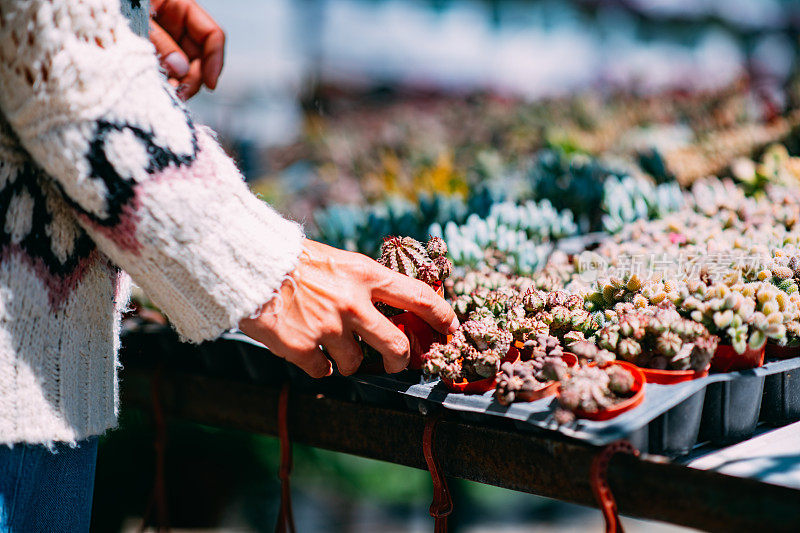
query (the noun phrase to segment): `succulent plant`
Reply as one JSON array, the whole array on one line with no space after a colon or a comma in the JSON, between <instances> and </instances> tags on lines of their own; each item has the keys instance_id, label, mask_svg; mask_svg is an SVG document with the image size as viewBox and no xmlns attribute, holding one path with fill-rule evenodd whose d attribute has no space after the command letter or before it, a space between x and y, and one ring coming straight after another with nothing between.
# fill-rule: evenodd
<instances>
[{"instance_id":1,"label":"succulent plant","mask_svg":"<svg viewBox=\"0 0 800 533\"><path fill-rule=\"evenodd\" d=\"M512 364L507 362L502 365L496 389L495 396L501 404L507 405L516 400L526 401L530 398L530 394L548 383L567 379L568 373L567 363L562 358L564 353L557 337L541 334L525 342L525 348L521 351L522 360Z\"/></svg>"},{"instance_id":2,"label":"succulent plant","mask_svg":"<svg viewBox=\"0 0 800 533\"><path fill-rule=\"evenodd\" d=\"M446 344L435 343L423 357L424 362L423 369L427 375L435 375L456 381L466 380L471 381L493 377L499 370L501 361L506 355L511 345L512 338L510 333L500 328L492 317L486 317L476 320L469 320L463 323Z\"/></svg>"},{"instance_id":3,"label":"succulent plant","mask_svg":"<svg viewBox=\"0 0 800 533\"><path fill-rule=\"evenodd\" d=\"M532 359L536 359L548 357L561 357L564 352L558 338L545 334L540 334L535 337L526 341L522 350L521 355L524 360Z\"/></svg>"},{"instance_id":4,"label":"succulent plant","mask_svg":"<svg viewBox=\"0 0 800 533\"><path fill-rule=\"evenodd\" d=\"M615 360L615 354L611 351L599 348L597 344L587 340L579 340L568 344L568 350L573 353L582 361L595 362L602 365Z\"/></svg>"},{"instance_id":5,"label":"succulent plant","mask_svg":"<svg viewBox=\"0 0 800 533\"><path fill-rule=\"evenodd\" d=\"M648 306L642 309L634 309L621 313L617 323L611 324L598 331L597 338L600 347L614 352L618 358L646 368L678 370L701 370L707 367L716 350L719 338L710 334L703 325L690 319L683 318L671 304L665 304L660 307Z\"/></svg>"},{"instance_id":6,"label":"succulent plant","mask_svg":"<svg viewBox=\"0 0 800 533\"><path fill-rule=\"evenodd\" d=\"M684 194L676 182L664 183L657 185L644 176L625 176L620 179L614 176L610 176L604 183L603 202L603 209L605 213L602 218L603 228L610 233L615 233L621 230L625 225L640 219L648 220L662 217L667 213L680 210L685 204Z\"/></svg>"},{"instance_id":7,"label":"succulent plant","mask_svg":"<svg viewBox=\"0 0 800 533\"><path fill-rule=\"evenodd\" d=\"M574 234L578 231L569 211L557 212L547 200L538 203L529 201L520 205L508 202L493 204L488 214L484 218L472 213L461 226L451 221L445 225L435 224L430 227L429 234L441 237L447 242L455 265L477 268L486 266L519 274L531 273L545 265L552 248L547 242Z\"/></svg>"},{"instance_id":8,"label":"succulent plant","mask_svg":"<svg viewBox=\"0 0 800 533\"><path fill-rule=\"evenodd\" d=\"M537 375L537 370L531 362L502 363L494 395L500 404L509 405L515 401L529 401L534 393L559 378L566 379L566 366L560 361L553 360L545 364L545 369L542 375Z\"/></svg>"},{"instance_id":9,"label":"succulent plant","mask_svg":"<svg viewBox=\"0 0 800 533\"><path fill-rule=\"evenodd\" d=\"M626 173L624 169L613 168L594 158L581 154L568 154L561 150L543 150L535 156L529 175L536 198L548 198L558 209L569 209L578 216L578 222L583 232L601 229L602 207L604 183L609 176L623 177Z\"/></svg>"},{"instance_id":10,"label":"succulent plant","mask_svg":"<svg viewBox=\"0 0 800 533\"><path fill-rule=\"evenodd\" d=\"M446 257L447 251L447 245L440 238L432 237L425 248L419 241L409 237L402 237L390 236L385 239L381 247L379 263L391 269L434 286L441 283L452 272L452 266ZM434 256L430 255L429 250L433 250Z\"/></svg>"},{"instance_id":11,"label":"succulent plant","mask_svg":"<svg viewBox=\"0 0 800 533\"><path fill-rule=\"evenodd\" d=\"M584 365L572 371L567 379L562 382L559 403L566 410L573 413L577 411L592 413L607 409L629 397L633 394L634 378L630 372L618 365L598 366L592 366ZM574 419L574 415L562 412L556 414L557 422L564 423Z\"/></svg>"}]
</instances>

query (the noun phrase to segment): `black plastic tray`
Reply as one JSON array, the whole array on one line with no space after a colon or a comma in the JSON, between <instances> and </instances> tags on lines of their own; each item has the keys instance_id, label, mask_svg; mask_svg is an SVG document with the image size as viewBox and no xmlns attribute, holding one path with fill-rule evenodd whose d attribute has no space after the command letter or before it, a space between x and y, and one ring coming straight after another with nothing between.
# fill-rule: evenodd
<instances>
[{"instance_id":1,"label":"black plastic tray","mask_svg":"<svg viewBox=\"0 0 800 533\"><path fill-rule=\"evenodd\" d=\"M579 420L569 425L560 426L552 419L558 401L552 397L529 403L516 403L506 407L496 402L490 392L480 395L466 395L449 392L438 380L424 381L418 372L408 371L393 375L361 375L313 380L297 368L274 356L263 345L237 332L226 333L218 340L197 346L181 343L173 332L164 326L143 325L126 332L123 343L134 346L138 364L155 364L155 354L168 365L176 365L184 372L189 371L261 384L278 384L289 378L297 388L333 394L376 404L425 411L441 406L454 411L466 420L479 422L489 417L501 417L512 422L522 431L552 431L596 445L603 445L621 438L630 439L640 450L673 457L688 453L697 442L711 441L716 444L725 444L750 438L759 420L775 425L782 425L800 419L800 358L772 361L757 369L711 375L697 380L671 385L646 384L643 404L606 422Z\"/></svg>"},{"instance_id":2,"label":"black plastic tray","mask_svg":"<svg viewBox=\"0 0 800 533\"><path fill-rule=\"evenodd\" d=\"M721 444L747 439L753 434L761 412L762 392L766 379L781 380L790 386L769 401L777 412L800 416L797 403L800 384L794 375L800 376L800 357L787 360L769 362L760 368L712 375L692 381L670 385L646 384L645 398L640 406L607 421L578 420L572 424L559 426L552 418L558 401L552 397L528 403L516 403L506 407L495 401L490 391L481 395L466 395L449 392L438 380L427 382L412 373L393 375L360 375L352 377L361 384L362 399L373 401L378 391L390 390L405 397L407 405L413 409L429 410L434 404L459 412L467 420L475 421L487 416L501 417L513 420L519 429L554 431L596 445L604 445L621 438L635 439L641 443L640 449L672 457L687 454L698 441L710 441ZM781 423L792 421L791 417L784 417ZM791 377L789 382L784 381L787 374Z\"/></svg>"}]
</instances>

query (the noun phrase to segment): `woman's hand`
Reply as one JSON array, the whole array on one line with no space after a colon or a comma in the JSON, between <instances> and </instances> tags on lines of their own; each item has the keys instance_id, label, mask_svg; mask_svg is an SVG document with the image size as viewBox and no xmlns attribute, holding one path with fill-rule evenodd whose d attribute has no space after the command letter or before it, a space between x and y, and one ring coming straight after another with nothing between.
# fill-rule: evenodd
<instances>
[{"instance_id":1,"label":"woman's hand","mask_svg":"<svg viewBox=\"0 0 800 533\"><path fill-rule=\"evenodd\" d=\"M362 255L333 248L307 239L297 267L291 275L291 280L284 283L278 296L264 306L259 317L240 321L239 327L245 334L263 343L275 353L300 367L313 377L323 377L331 374L332 366L319 347L324 346L343 375L350 375L358 369L362 359L362 351L355 337L356 334L382 354L386 371L391 373L403 370L409 362L409 343L405 335L373 306L373 302L378 301L415 313L441 333L452 333L459 325L453 309L426 284L393 271Z\"/></svg>"},{"instance_id":2,"label":"woman's hand","mask_svg":"<svg viewBox=\"0 0 800 533\"><path fill-rule=\"evenodd\" d=\"M152 19L150 23L150 40L154 45L162 63L168 74L170 83L178 88L177 93L185 101L196 94L203 83L210 89L215 89L223 65L225 37L224 32L208 13L199 6L195 0L151 0Z\"/></svg>"}]
</instances>

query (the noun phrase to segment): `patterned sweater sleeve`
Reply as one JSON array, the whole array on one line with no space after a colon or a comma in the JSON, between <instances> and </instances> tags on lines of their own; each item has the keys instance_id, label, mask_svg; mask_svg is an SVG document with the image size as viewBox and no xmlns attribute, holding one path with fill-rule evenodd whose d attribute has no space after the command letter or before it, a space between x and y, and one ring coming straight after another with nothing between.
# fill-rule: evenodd
<instances>
[{"instance_id":1,"label":"patterned sweater sleeve","mask_svg":"<svg viewBox=\"0 0 800 533\"><path fill-rule=\"evenodd\" d=\"M129 274L165 312L183 337L196 342L213 338L268 302L295 266L302 247L302 228L282 217L250 193L232 161L224 153L210 130L196 125L161 74L152 45L131 32L116 0L0 0L0 108L25 149L55 182L98 247Z\"/></svg>"}]
</instances>

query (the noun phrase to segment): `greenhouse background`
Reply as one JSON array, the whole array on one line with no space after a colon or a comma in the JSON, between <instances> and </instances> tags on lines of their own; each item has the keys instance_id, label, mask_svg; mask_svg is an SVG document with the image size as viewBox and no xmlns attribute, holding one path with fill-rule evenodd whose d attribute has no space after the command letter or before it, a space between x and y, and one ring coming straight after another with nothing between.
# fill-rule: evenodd
<instances>
[{"instance_id":1,"label":"greenhouse background","mask_svg":"<svg viewBox=\"0 0 800 533\"><path fill-rule=\"evenodd\" d=\"M226 64L217 90L199 94L189 105L200 121L211 125L237 160L253 190L289 217L305 222L308 234L331 244L376 257L383 235L403 233L423 240L430 234L446 237L456 267L486 266L483 250L491 247L501 268L528 275L545 266L555 241L586 234L617 233L629 222L659 218L684 206L683 187L710 174L727 174L756 189L769 170L769 161L740 160L751 146L782 135L799 100L800 4L786 0L574 0L570 1L352 0L201 0L228 35ZM279 495L277 440L178 422L170 424L168 473L170 518L175 530L242 531L273 529ZM430 479L428 473L306 447L296 447L294 484L295 510L299 531L429 531ZM125 411L120 429L105 437L99 456L93 523L97 531L137 530L152 484L152 422L147 412ZM467 482L452 482L458 510L450 523L454 531L582 531L601 528L601 516L594 510ZM625 519L629 531L679 531L680 527ZM130 481L123 488L113 481L121 476ZM775 159L789 156L774 148Z\"/></svg>"}]
</instances>

